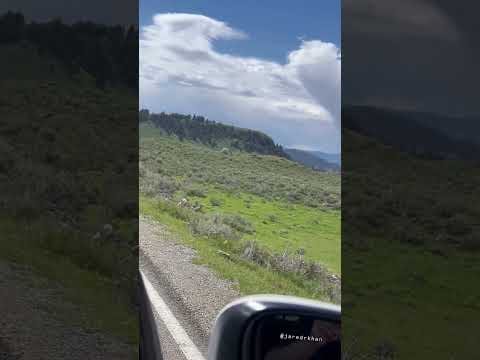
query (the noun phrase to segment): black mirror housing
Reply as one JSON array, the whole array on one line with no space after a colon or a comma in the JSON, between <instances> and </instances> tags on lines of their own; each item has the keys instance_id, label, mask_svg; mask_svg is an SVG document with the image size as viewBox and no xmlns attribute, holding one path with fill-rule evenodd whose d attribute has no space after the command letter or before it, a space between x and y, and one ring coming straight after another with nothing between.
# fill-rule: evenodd
<instances>
[{"instance_id":1,"label":"black mirror housing","mask_svg":"<svg viewBox=\"0 0 480 360\"><path fill-rule=\"evenodd\" d=\"M289 360L340 359L341 329L341 310L340 306L288 296L268 295L259 295L242 298L226 306L217 318L210 340L208 354L208 360L259 360L282 359Z\"/></svg>"}]
</instances>

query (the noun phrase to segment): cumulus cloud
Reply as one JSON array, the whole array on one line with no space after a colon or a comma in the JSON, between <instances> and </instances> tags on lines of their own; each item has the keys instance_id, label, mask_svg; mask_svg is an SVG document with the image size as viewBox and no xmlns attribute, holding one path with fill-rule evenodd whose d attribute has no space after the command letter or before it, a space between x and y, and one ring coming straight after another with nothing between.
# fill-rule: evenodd
<instances>
[{"instance_id":1,"label":"cumulus cloud","mask_svg":"<svg viewBox=\"0 0 480 360\"><path fill-rule=\"evenodd\" d=\"M323 104L324 107L329 110L334 120L338 123L340 119L341 70L340 61L340 54L336 46L331 43L326 43L316 40L311 41L304 41L300 49L292 52L288 56L289 62L288 66L294 68L300 80L305 88L318 104Z\"/></svg>"},{"instance_id":2,"label":"cumulus cloud","mask_svg":"<svg viewBox=\"0 0 480 360\"><path fill-rule=\"evenodd\" d=\"M154 111L180 112L201 114L220 121L264 131L273 136L275 140L287 146L294 144L331 151L338 151L340 144L339 120L340 116L340 51L335 45L318 40L302 41L299 47L286 54L286 64L250 57L244 57L218 52L214 46L217 40L236 40L251 41L244 32L233 28L223 22L202 15L176 14L155 14L152 24L141 28L140 49L140 104Z\"/></svg>"}]
</instances>

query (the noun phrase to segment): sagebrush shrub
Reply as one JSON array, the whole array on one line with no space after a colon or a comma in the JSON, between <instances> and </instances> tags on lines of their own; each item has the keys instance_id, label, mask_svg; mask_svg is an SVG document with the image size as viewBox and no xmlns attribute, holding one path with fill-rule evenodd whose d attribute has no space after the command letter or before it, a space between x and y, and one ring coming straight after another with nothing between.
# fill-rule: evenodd
<instances>
[{"instance_id":1,"label":"sagebrush shrub","mask_svg":"<svg viewBox=\"0 0 480 360\"><path fill-rule=\"evenodd\" d=\"M197 218L190 222L190 227L193 233L197 235L204 236L210 238L226 240L238 240L240 236L233 228L228 225L224 223L224 220L222 216L218 214L211 215L204 215Z\"/></svg>"},{"instance_id":2,"label":"sagebrush shrub","mask_svg":"<svg viewBox=\"0 0 480 360\"><path fill-rule=\"evenodd\" d=\"M242 233L249 234L253 234L255 231L254 226L247 220L239 215L228 215L223 218L223 222L228 225L232 228Z\"/></svg>"},{"instance_id":3,"label":"sagebrush shrub","mask_svg":"<svg viewBox=\"0 0 480 360\"><path fill-rule=\"evenodd\" d=\"M219 207L220 206L223 204L222 200L214 198L213 198L211 199L210 200L210 204L213 206Z\"/></svg>"},{"instance_id":4,"label":"sagebrush shrub","mask_svg":"<svg viewBox=\"0 0 480 360\"><path fill-rule=\"evenodd\" d=\"M207 194L205 190L199 187L191 186L186 189L186 193L188 196L204 198L208 195Z\"/></svg>"}]
</instances>

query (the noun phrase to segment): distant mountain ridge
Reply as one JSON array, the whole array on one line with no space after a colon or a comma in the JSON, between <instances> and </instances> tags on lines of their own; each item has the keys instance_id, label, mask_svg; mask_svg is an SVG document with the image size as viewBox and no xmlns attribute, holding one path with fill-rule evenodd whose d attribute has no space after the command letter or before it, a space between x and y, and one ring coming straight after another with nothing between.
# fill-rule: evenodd
<instances>
[{"instance_id":1,"label":"distant mountain ridge","mask_svg":"<svg viewBox=\"0 0 480 360\"><path fill-rule=\"evenodd\" d=\"M480 157L480 124L465 118L452 118L442 115L396 110L366 106L345 106L342 110L342 126L346 129L352 130L366 136L371 137L397 149L415 155L430 158L443 159L450 158L455 159L474 160L478 161ZM479 131L474 131L477 127Z\"/></svg>"},{"instance_id":2,"label":"distant mountain ridge","mask_svg":"<svg viewBox=\"0 0 480 360\"><path fill-rule=\"evenodd\" d=\"M411 118L425 126L437 129L445 135L457 140L470 142L480 144L480 115L475 117L471 116L441 116L436 114L421 112L408 112Z\"/></svg>"},{"instance_id":3,"label":"distant mountain ridge","mask_svg":"<svg viewBox=\"0 0 480 360\"><path fill-rule=\"evenodd\" d=\"M316 153L322 154L326 154L322 152L308 151L298 149L290 148L286 148L285 151L290 157L291 159L316 170L323 170L338 171L340 168L339 164L325 160ZM329 153L325 155L330 155Z\"/></svg>"},{"instance_id":4,"label":"distant mountain ridge","mask_svg":"<svg viewBox=\"0 0 480 360\"><path fill-rule=\"evenodd\" d=\"M327 153L320 151L309 151L309 152L322 159L328 162L333 163L339 165L341 164L341 154L339 153Z\"/></svg>"},{"instance_id":5,"label":"distant mountain ridge","mask_svg":"<svg viewBox=\"0 0 480 360\"><path fill-rule=\"evenodd\" d=\"M187 140L196 141L215 148L227 148L250 152L258 153L264 155L273 155L286 158L290 158L282 147L274 142L269 136L259 131L227 125L207 119L203 116L162 113L158 114L152 113L145 109L140 111L139 116L139 122L149 121L155 126L170 135L175 135L181 140Z\"/></svg>"}]
</instances>

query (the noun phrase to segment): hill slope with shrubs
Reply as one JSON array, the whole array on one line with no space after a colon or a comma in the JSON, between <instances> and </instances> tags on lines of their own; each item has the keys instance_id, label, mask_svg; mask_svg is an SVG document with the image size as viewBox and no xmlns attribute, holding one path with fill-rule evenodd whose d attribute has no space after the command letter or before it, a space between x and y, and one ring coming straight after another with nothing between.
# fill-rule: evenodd
<instances>
[{"instance_id":1,"label":"hill slope with shrubs","mask_svg":"<svg viewBox=\"0 0 480 360\"><path fill-rule=\"evenodd\" d=\"M340 302L340 177L338 173L325 173L312 170L282 157L238 151L213 148L194 141L181 140L175 136L170 136L146 121L140 125L140 212L154 217L200 253L200 261L217 271L221 276L237 283L243 294L269 292L295 295Z\"/></svg>"},{"instance_id":2,"label":"hill slope with shrubs","mask_svg":"<svg viewBox=\"0 0 480 360\"><path fill-rule=\"evenodd\" d=\"M190 141L180 141L177 137L166 136L149 124L143 124L140 130L141 134L140 153L140 179L144 181L150 177L141 177L147 171L155 173L157 181L165 183L158 186L168 194L178 189L181 183L182 187L198 184L209 184L217 186L229 192L248 192L265 198L269 200L280 200L316 208L329 209L340 209L340 177L338 173L320 173L289 160L281 157L236 151L228 151L212 148ZM142 183L145 190L154 184Z\"/></svg>"},{"instance_id":3,"label":"hill slope with shrubs","mask_svg":"<svg viewBox=\"0 0 480 360\"><path fill-rule=\"evenodd\" d=\"M288 156L281 146L277 144L267 135L258 131L227 125L207 119L203 116L161 113L159 114L151 113L145 109L140 111L139 116L140 122L149 122L169 135L175 135L181 140L189 140L198 142L216 148L226 147L247 152L253 152L266 155L273 155L288 158Z\"/></svg>"}]
</instances>

